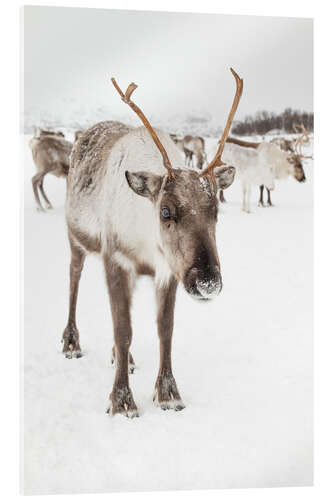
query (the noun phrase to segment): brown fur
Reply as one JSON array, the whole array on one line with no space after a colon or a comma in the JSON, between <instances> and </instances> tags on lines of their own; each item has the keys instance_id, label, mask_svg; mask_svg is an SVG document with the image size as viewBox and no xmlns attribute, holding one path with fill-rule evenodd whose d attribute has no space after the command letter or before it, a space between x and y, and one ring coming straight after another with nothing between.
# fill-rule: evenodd
<instances>
[{"instance_id":1,"label":"brown fur","mask_svg":"<svg viewBox=\"0 0 333 500\"><path fill-rule=\"evenodd\" d=\"M160 403L163 410L172 408L171 401L176 401L173 406L176 411L182 410L184 407L172 372L171 353L172 335L173 331L175 302L178 283L176 279L172 279L167 287L158 289L157 293L158 315L157 319L158 327L158 333L160 341L160 363L159 370L155 386L155 397Z\"/></svg>"},{"instance_id":2,"label":"brown fur","mask_svg":"<svg viewBox=\"0 0 333 500\"><path fill-rule=\"evenodd\" d=\"M130 387L129 389L128 363L130 354L129 350L132 338L132 330L130 313L130 309L132 298L132 290L128 274L106 254L103 258L112 315L114 332L116 359L116 375L113 390L110 395L110 399L112 403L112 413L122 413L130 417L138 416L137 408Z\"/></svg>"}]
</instances>

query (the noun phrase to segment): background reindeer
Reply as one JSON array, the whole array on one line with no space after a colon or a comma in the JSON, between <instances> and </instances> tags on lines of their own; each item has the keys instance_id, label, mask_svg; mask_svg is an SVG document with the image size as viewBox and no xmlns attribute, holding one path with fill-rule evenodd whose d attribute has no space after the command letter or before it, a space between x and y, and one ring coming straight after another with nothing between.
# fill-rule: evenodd
<instances>
[{"instance_id":1,"label":"background reindeer","mask_svg":"<svg viewBox=\"0 0 333 500\"><path fill-rule=\"evenodd\" d=\"M274 189L274 181L275 173L272 165L265 161L260 153L257 149L239 146L240 145L229 142L225 144L224 151L224 158L227 163L236 167L237 176L241 183L243 196L242 203L242 210L246 212L250 213L250 208L251 192L252 186L258 186L263 183L273 189Z\"/></svg>"},{"instance_id":2,"label":"background reindeer","mask_svg":"<svg viewBox=\"0 0 333 500\"><path fill-rule=\"evenodd\" d=\"M233 144L243 147L245 149L253 149L257 151L258 155L258 162L262 165L267 165L268 169L273 169L274 175L274 179L278 180L292 176L299 182L304 182L306 179L301 159L306 157L300 151L289 153L283 151L274 143L263 143L244 141L239 139L228 137L227 142ZM267 196L267 202L268 206L272 206L270 193L271 189L263 180L259 187L260 193L259 206L264 206L263 194L264 186L266 186Z\"/></svg>"},{"instance_id":3,"label":"background reindeer","mask_svg":"<svg viewBox=\"0 0 333 500\"><path fill-rule=\"evenodd\" d=\"M160 367L155 387L155 402L163 409L180 410L184 408L172 371L171 360L171 344L177 283L182 282L187 292L196 299L211 299L221 292L222 282L215 238L217 211L217 188L227 188L234 180L235 168L225 166L221 159L224 144L242 93L243 82L232 69L238 88L216 156L202 173L186 169L179 150L167 134L153 129L144 114L130 98L137 86L132 82L124 95L114 79L112 81L123 101L137 113L145 127L133 130L126 134L113 134L108 122L99 123L85 132L74 145L68 179L66 214L72 257L70 269L70 298L68 322L63 335L63 351L67 357L81 357L81 351L75 315L79 282L86 254L90 252L100 253L103 260L113 319L115 345L116 373L113 389L110 396L112 413L120 413L130 417L139 416L130 388L128 375L132 334L130 310L134 284L139 274L154 276L158 309L157 319L160 342Z\"/></svg>"},{"instance_id":4,"label":"background reindeer","mask_svg":"<svg viewBox=\"0 0 333 500\"><path fill-rule=\"evenodd\" d=\"M37 172L32 178L33 191L38 211L44 211L44 209L40 202L39 193L40 192L46 203L46 208L49 209L53 208L51 203L47 197L44 190L43 183L45 175L50 173L58 177L67 177L69 166L69 159L72 148L72 143L64 139L60 133L47 133L47 131L41 131L39 138L35 136L29 142Z\"/></svg>"},{"instance_id":5,"label":"background reindeer","mask_svg":"<svg viewBox=\"0 0 333 500\"><path fill-rule=\"evenodd\" d=\"M172 139L179 148L185 155L185 164L189 167L193 167L193 155L196 159L196 164L197 168L201 170L206 160L205 146L205 142L203 138L199 136L195 136L187 135L183 138L178 138L180 137L174 134L170 134Z\"/></svg>"},{"instance_id":6,"label":"background reindeer","mask_svg":"<svg viewBox=\"0 0 333 500\"><path fill-rule=\"evenodd\" d=\"M289 175L292 175L298 182L305 182L306 179L301 159L309 158L302 153L302 145L310 142L310 134L306 129L303 123L300 126L295 124L293 126L295 133L301 133L298 137L293 139L277 138L272 140L271 143L275 144L284 152L291 153L287 158L288 162L293 166L290 170L280 155L280 159L276 158L279 156L277 152L274 148L270 148L270 160L274 155L277 161L276 170L276 178L279 179L285 178ZM265 206L263 197L264 185L260 185L260 189L259 206ZM267 206L272 206L270 191L266 185L267 197Z\"/></svg>"}]
</instances>

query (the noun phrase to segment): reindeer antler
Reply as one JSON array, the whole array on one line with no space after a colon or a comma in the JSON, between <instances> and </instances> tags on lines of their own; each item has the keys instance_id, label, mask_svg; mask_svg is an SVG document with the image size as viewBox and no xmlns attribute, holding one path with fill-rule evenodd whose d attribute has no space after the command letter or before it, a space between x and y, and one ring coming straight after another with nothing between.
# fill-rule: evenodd
<instances>
[{"instance_id":1,"label":"reindeer antler","mask_svg":"<svg viewBox=\"0 0 333 500\"><path fill-rule=\"evenodd\" d=\"M295 144L295 151L298 156L306 158L307 157L302 154L302 150L301 150L303 143L309 143L309 136L310 134L305 127L303 123L302 122L300 126L293 124L293 127L296 132L296 133L300 133L299 137L296 139Z\"/></svg>"},{"instance_id":2,"label":"reindeer antler","mask_svg":"<svg viewBox=\"0 0 333 500\"><path fill-rule=\"evenodd\" d=\"M292 126L295 133L297 134L301 132L301 127L293 122Z\"/></svg>"},{"instance_id":3,"label":"reindeer antler","mask_svg":"<svg viewBox=\"0 0 333 500\"><path fill-rule=\"evenodd\" d=\"M134 111L139 117L149 132L152 138L160 152L162 156L163 160L164 167L168 170L168 178L171 179L175 178L171 163L169 159L166 151L154 130L146 117L140 108L131 100L131 96L137 87L136 83L130 83L124 95L116 81L114 77L111 80L114 86L120 95L122 100L131 107Z\"/></svg>"},{"instance_id":4,"label":"reindeer antler","mask_svg":"<svg viewBox=\"0 0 333 500\"><path fill-rule=\"evenodd\" d=\"M228 136L232 122L238 106L243 90L243 81L231 67L230 69L236 81L236 91L232 105L226 124L225 128L221 137L216 155L206 168L200 175L200 177L206 176L208 173L211 177L214 184L215 180L213 173L215 167L223 165L224 163L221 158L226 140Z\"/></svg>"}]
</instances>

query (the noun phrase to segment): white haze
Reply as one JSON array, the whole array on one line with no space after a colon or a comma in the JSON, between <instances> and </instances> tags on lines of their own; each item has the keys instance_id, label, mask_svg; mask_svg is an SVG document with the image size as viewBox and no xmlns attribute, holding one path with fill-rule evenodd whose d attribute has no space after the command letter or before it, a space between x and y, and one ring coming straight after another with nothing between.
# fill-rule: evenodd
<instances>
[{"instance_id":1,"label":"white haze","mask_svg":"<svg viewBox=\"0 0 333 500\"><path fill-rule=\"evenodd\" d=\"M234 80L228 68L232 66L244 79L244 93L236 118L242 118L261 109L280 112L287 107L311 111L313 106L313 22L309 19L201 14L190 14L48 7L24 7L24 101L25 127L43 123L55 126L80 127L105 119L119 119L136 124L137 120L132 111L124 106L110 83L110 76L116 76L122 89L132 80L138 84L135 99L156 124L175 129L183 128L189 122L200 128L223 126L234 92Z\"/></svg>"}]
</instances>

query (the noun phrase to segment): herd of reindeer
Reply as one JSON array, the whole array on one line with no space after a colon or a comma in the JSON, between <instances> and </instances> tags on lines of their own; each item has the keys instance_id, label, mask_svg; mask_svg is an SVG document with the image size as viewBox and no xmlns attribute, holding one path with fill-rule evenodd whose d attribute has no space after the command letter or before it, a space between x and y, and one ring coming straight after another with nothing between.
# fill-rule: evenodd
<instances>
[{"instance_id":1,"label":"herd of reindeer","mask_svg":"<svg viewBox=\"0 0 333 500\"><path fill-rule=\"evenodd\" d=\"M270 204L270 190L274 188L274 180L292 176L300 182L304 182L302 144L309 141L309 134L303 125L296 139L257 143L247 142L230 137L229 133L243 90L243 80L231 69L236 85L236 90L226 124L213 159L206 165L205 140L199 137L178 137L153 128L141 109L131 99L137 86L132 82L124 93L113 78L113 84L122 101L132 109L143 123L143 127L132 128L118 122L108 121L98 123L87 130L76 132L74 143L67 141L61 132L41 130L29 141L37 171L32 181L37 208L43 210L39 196L43 196L47 209L52 207L43 187L44 176L48 173L67 178L66 219L71 253L69 307L68 320L62 336L63 352L68 359L82 357L79 332L76 321L76 311L79 283L86 255L93 252L101 254L111 306L115 346L112 350L116 371L108 412L114 414L119 413L131 418L139 415L129 383L129 373L133 372L135 365L130 349L132 339L131 302L136 280L141 275L148 275L154 279L157 304L157 327L160 344L160 364L155 385L154 403L162 409L182 410L185 406L182 400L172 371L171 348L177 285L182 283L186 292L193 298L206 301L219 295L222 289L221 265L216 244L216 227L218 212L218 194L223 202L223 191L233 183L236 172L243 186L243 210L250 211L250 186L260 186L260 204L264 204L263 191L266 186Z\"/></svg>"},{"instance_id":2,"label":"herd of reindeer","mask_svg":"<svg viewBox=\"0 0 333 500\"><path fill-rule=\"evenodd\" d=\"M250 214L251 186L259 186L259 206L272 206L271 193L275 186L275 180L285 179L290 176L295 178L299 182L305 182L306 179L301 159L313 158L302 153L302 145L310 142L311 135L302 122L301 125L292 124L296 137L292 138L275 137L268 142L252 142L229 136L224 147L224 159L226 163L236 167L236 171L241 182L243 195L242 210ZM37 210L44 211L39 196L39 192L46 203L46 209L51 209L52 205L44 192L43 181L46 174L50 173L58 177L67 177L73 143L65 139L64 133L60 131L43 130L36 127L34 136L29 142L37 172L32 179L32 184ZM182 136L170 133L170 137L184 155L186 168L202 170L207 161L206 147L204 137L188 135ZM126 134L134 128L117 121L108 121L108 126L117 137L121 134ZM84 134L84 130L77 130L74 136L74 143ZM219 192L219 198L223 204L226 200L222 188ZM264 202L264 188L267 192L267 203Z\"/></svg>"}]
</instances>

